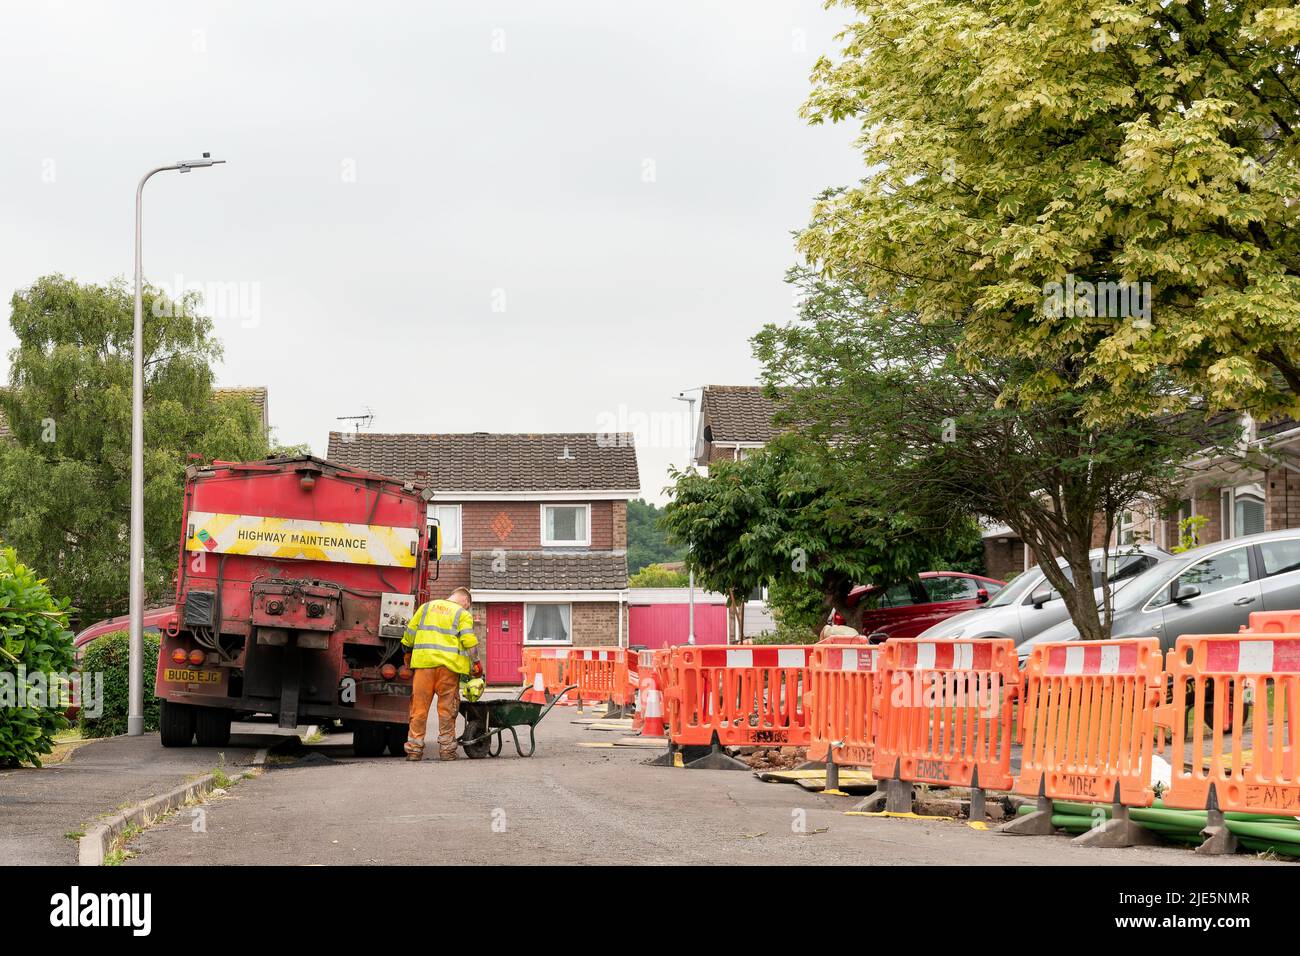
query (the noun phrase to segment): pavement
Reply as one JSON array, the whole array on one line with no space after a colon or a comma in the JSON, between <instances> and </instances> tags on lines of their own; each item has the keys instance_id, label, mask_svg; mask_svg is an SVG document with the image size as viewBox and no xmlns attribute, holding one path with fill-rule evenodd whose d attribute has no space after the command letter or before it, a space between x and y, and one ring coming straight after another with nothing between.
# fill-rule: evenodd
<instances>
[{"instance_id":1,"label":"pavement","mask_svg":"<svg viewBox=\"0 0 1300 956\"><path fill-rule=\"evenodd\" d=\"M178 816L149 828L132 842L129 865L394 864L826 864L1163 865L1268 865L1247 854L1209 859L1177 846L1104 850L1073 847L1066 836L1018 837L971 829L961 822L845 816L857 798L810 793L790 784L764 783L748 772L688 770L644 766L653 751L579 746L583 741L608 743L622 736L574 724L572 709L556 707L538 729L538 752L530 760L516 757L507 741L505 755L495 759L411 763L398 758L353 759L348 734L333 734L289 762L272 757L265 774L242 782L208 804L205 832L195 832L190 820Z\"/></svg>"},{"instance_id":2,"label":"pavement","mask_svg":"<svg viewBox=\"0 0 1300 956\"><path fill-rule=\"evenodd\" d=\"M0 770L0 865L63 864L77 864L77 840L66 835L80 832L99 818L176 787L217 767L223 761L226 768L248 767L259 750L284 739L285 732L270 724L234 723L230 745L222 748L162 748L156 732L138 737L119 736L80 744L62 762L39 768Z\"/></svg>"}]
</instances>

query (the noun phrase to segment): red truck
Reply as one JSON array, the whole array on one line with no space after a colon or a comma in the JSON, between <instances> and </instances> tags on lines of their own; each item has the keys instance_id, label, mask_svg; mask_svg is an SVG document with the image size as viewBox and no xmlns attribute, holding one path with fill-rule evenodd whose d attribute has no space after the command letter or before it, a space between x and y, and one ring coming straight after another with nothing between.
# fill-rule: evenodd
<instances>
[{"instance_id":1,"label":"red truck","mask_svg":"<svg viewBox=\"0 0 1300 956\"><path fill-rule=\"evenodd\" d=\"M155 689L161 700L160 729L163 746L224 746L234 717L270 713L283 728L341 718L352 729L357 756L401 755L406 735L412 675L403 665L400 639L415 608L427 598L429 566L437 567L441 536L426 516L429 494L418 486L301 455L247 463L216 462L187 468L177 582L175 623L162 634Z\"/></svg>"}]
</instances>

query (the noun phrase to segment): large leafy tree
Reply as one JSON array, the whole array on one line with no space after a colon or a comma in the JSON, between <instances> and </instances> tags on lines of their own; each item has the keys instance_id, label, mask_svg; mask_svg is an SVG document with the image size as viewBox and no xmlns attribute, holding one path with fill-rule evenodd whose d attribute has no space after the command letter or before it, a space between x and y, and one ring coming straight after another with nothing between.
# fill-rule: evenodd
<instances>
[{"instance_id":1,"label":"large leafy tree","mask_svg":"<svg viewBox=\"0 0 1300 956\"><path fill-rule=\"evenodd\" d=\"M1179 475L1178 461L1214 442L1219 434L1200 415L1130 416L1103 426L1089 425L1083 412L1094 389L1082 386L1030 404L1002 398L1010 386L1038 374L1039 365L1016 357L988 357L975 367L959 358L960 323L922 318L855 284L823 279L805 270L794 270L790 278L801 293L801 318L784 326L768 326L755 338L755 351L764 366L764 380L781 398L782 418L798 424L804 437L834 446L850 474L864 476L882 500L929 503L926 511L955 520L991 519L1008 525L1020 535L1066 603L1084 638L1104 638L1109 632L1109 589L1098 608L1091 582L1089 551L1100 541L1113 541L1119 512L1139 497L1168 498ZM1062 379L1078 372L1062 362ZM1151 403L1161 400L1152 383Z\"/></svg>"},{"instance_id":2,"label":"large leafy tree","mask_svg":"<svg viewBox=\"0 0 1300 956\"><path fill-rule=\"evenodd\" d=\"M19 344L11 352L10 386L0 394L0 408L13 435L0 443L0 536L49 577L54 592L69 595L84 621L126 612L128 594L131 365L133 294L122 282L94 286L52 274L13 295L10 322ZM198 302L170 303L150 288L145 295L145 586L149 600L164 600L176 567L184 470L190 455L235 460L253 459L267 454L267 438L256 410L246 398L213 396L212 367L221 354L209 319L200 314Z\"/></svg>"},{"instance_id":3,"label":"large leafy tree","mask_svg":"<svg viewBox=\"0 0 1300 956\"><path fill-rule=\"evenodd\" d=\"M818 62L805 114L813 122L850 121L861 125L860 147L868 175L858 186L826 195L801 238L802 249L825 273L852 280L923 322L957 323L962 356L970 362L1003 355L1038 364L1038 373L1004 381L1002 398L1048 401L1077 394L1085 419L1118 421L1152 412L1150 378L1167 375L1166 408L1199 394L1214 407L1247 407L1262 416L1300 406L1300 136L1300 9L1286 0L842 0L858 17L844 32L841 56ZM1052 283L1079 282L1149 283L1147 308L1130 309L1049 307Z\"/></svg>"},{"instance_id":4,"label":"large leafy tree","mask_svg":"<svg viewBox=\"0 0 1300 956\"><path fill-rule=\"evenodd\" d=\"M809 440L792 431L743 461L713 463L707 476L692 471L672 473L677 482L663 520L673 538L689 547L687 561L704 587L726 593L737 606L759 585L771 584L805 604L808 593L819 595L825 609L837 608L853 626L859 624L863 608L846 604L850 589L861 582L894 583L931 568L978 537L974 522L953 513L922 488L901 500L860 472L838 447Z\"/></svg>"}]
</instances>

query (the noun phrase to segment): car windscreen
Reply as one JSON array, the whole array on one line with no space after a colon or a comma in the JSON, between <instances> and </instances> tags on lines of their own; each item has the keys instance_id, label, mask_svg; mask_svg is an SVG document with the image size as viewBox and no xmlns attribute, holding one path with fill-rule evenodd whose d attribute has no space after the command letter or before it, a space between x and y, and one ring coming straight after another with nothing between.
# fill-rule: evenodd
<instances>
[{"instance_id":1,"label":"car windscreen","mask_svg":"<svg viewBox=\"0 0 1300 956\"><path fill-rule=\"evenodd\" d=\"M1028 593L1043 577L1041 570L1031 569L1022 573L997 593L984 607L998 607L1011 605L1016 603Z\"/></svg>"},{"instance_id":2,"label":"car windscreen","mask_svg":"<svg viewBox=\"0 0 1300 956\"><path fill-rule=\"evenodd\" d=\"M1112 604L1115 611L1126 610L1139 606L1149 598L1153 593L1196 560L1179 558L1156 563L1131 579L1125 582L1123 588L1117 588L1113 595Z\"/></svg>"}]
</instances>

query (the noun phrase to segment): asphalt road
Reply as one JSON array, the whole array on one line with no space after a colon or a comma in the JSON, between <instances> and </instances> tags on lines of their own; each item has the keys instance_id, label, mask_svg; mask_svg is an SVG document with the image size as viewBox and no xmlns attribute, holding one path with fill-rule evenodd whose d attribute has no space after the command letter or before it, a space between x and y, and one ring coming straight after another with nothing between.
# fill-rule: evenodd
<instances>
[{"instance_id":1,"label":"asphalt road","mask_svg":"<svg viewBox=\"0 0 1300 956\"><path fill-rule=\"evenodd\" d=\"M539 748L535 757L412 763L396 758L352 759L347 735L331 735L295 762L277 765L209 803L205 832L195 832L190 817L181 814L145 832L130 845L137 854L129 864L463 864L467 863L612 864L947 864L1244 865L1259 862L1247 855L1210 861L1182 848L1083 849L1071 846L1066 837L1016 837L973 830L960 823L845 816L855 798L815 795L789 784L766 784L747 772L693 771L643 766L650 752L630 749L585 749L579 741L611 741L619 737L572 724L573 711L556 707L539 729Z\"/></svg>"},{"instance_id":2,"label":"asphalt road","mask_svg":"<svg viewBox=\"0 0 1300 956\"><path fill-rule=\"evenodd\" d=\"M156 732L138 737L121 736L87 743L74 749L63 762L42 767L0 770L0 865L77 863L77 841L66 834L78 833L102 817L161 793L214 769L221 763L231 769L249 765L257 751L283 737L274 725L236 723L230 745L222 748L162 748Z\"/></svg>"}]
</instances>

